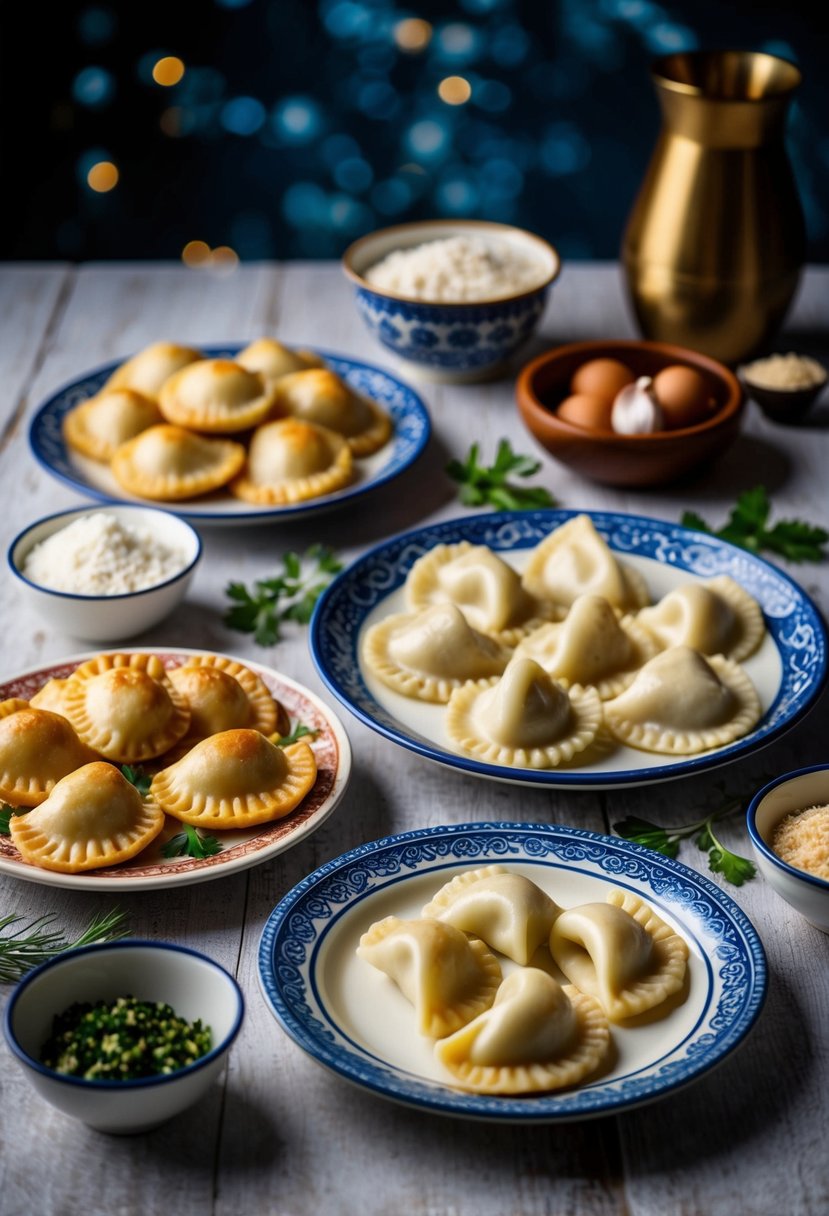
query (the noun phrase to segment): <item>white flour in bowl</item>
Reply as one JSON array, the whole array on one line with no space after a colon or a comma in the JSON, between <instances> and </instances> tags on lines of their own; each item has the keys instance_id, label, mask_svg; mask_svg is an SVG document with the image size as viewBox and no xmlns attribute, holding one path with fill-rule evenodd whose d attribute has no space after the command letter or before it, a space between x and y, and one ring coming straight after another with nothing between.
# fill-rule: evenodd
<instances>
[{"instance_id":1,"label":"white flour in bowl","mask_svg":"<svg viewBox=\"0 0 829 1216\"><path fill-rule=\"evenodd\" d=\"M22 574L32 582L45 588L81 595L100 596L125 594L148 588L163 582L183 569L187 560L185 554L159 541L150 530L123 524L114 516L103 511L76 520L33 547L22 565Z\"/></svg>"},{"instance_id":2,"label":"white flour in bowl","mask_svg":"<svg viewBox=\"0 0 829 1216\"><path fill-rule=\"evenodd\" d=\"M436 303L458 303L477 302L518 294L539 286L547 276L546 269L507 244L492 245L474 237L455 236L428 242L411 248L394 251L368 269L365 275L366 281L382 290L413 299Z\"/></svg>"}]
</instances>

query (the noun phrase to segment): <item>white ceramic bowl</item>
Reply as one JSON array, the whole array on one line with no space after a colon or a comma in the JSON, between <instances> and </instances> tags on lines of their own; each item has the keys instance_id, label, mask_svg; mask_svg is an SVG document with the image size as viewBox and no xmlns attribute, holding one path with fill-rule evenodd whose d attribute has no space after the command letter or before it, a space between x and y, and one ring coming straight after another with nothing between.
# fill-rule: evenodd
<instances>
[{"instance_id":1,"label":"white ceramic bowl","mask_svg":"<svg viewBox=\"0 0 829 1216\"><path fill-rule=\"evenodd\" d=\"M116 1134L129 1134L149 1130L174 1117L203 1096L222 1069L228 1051L241 1026L245 1008L242 993L232 976L207 956L173 944L126 939L116 943L79 948L57 956L26 976L11 995L5 1014L5 1032L8 1043L38 1094L57 1108L99 1130ZM40 1063L39 1052L51 1033L53 1016L63 1013L72 1003L114 999L129 994L140 1000L168 1002L176 1014L190 1022L199 1019L211 1028L213 1047L209 1053L191 1065L165 1076L128 1081L90 1080L60 1074Z\"/></svg>"},{"instance_id":2,"label":"white ceramic bowl","mask_svg":"<svg viewBox=\"0 0 829 1216\"><path fill-rule=\"evenodd\" d=\"M829 765L820 765L791 772L766 785L753 799L747 811L747 827L761 874L785 900L818 929L829 934L829 882L785 863L771 848L771 841L776 827L787 813L829 803Z\"/></svg>"},{"instance_id":3,"label":"white ceramic bowl","mask_svg":"<svg viewBox=\"0 0 829 1216\"><path fill-rule=\"evenodd\" d=\"M164 510L141 506L107 504L95 507L70 510L46 517L31 524L12 541L7 556L9 568L21 585L26 608L31 607L57 630L81 639L101 643L129 638L146 630L166 617L183 600L202 552L201 539L193 527L182 519ZM182 569L164 581L142 590L116 595L83 595L49 589L33 582L22 573L23 564L34 546L78 519L100 513L112 514L125 526L147 529L159 540L182 553Z\"/></svg>"},{"instance_id":4,"label":"white ceramic bowl","mask_svg":"<svg viewBox=\"0 0 829 1216\"><path fill-rule=\"evenodd\" d=\"M452 382L476 381L496 376L532 334L543 312L549 288L561 270L559 254L546 240L524 229L505 224L470 220L436 220L407 223L379 230L355 241L345 252L342 261L344 271L354 284L356 303L366 325L383 346L400 359L410 372L423 378ZM455 236L466 236L494 246L512 248L538 267L538 283L528 290L475 302L443 303L418 300L396 294L368 283L365 272L392 252Z\"/></svg>"}]
</instances>

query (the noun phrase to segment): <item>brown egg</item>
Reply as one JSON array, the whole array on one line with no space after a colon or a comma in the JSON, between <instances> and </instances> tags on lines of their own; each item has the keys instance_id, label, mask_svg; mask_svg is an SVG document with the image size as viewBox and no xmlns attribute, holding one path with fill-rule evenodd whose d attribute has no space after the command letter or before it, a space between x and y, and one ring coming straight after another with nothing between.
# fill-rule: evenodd
<instances>
[{"instance_id":1,"label":"brown egg","mask_svg":"<svg viewBox=\"0 0 829 1216\"><path fill-rule=\"evenodd\" d=\"M572 424L589 429L611 431L610 417L613 403L602 398L584 394L576 394L568 397L560 404L557 410L557 416Z\"/></svg>"},{"instance_id":2,"label":"brown egg","mask_svg":"<svg viewBox=\"0 0 829 1216\"><path fill-rule=\"evenodd\" d=\"M652 389L664 413L665 424L668 429L677 429L694 425L711 415L713 405L710 388L703 376L694 369L680 365L672 365L663 369L653 378Z\"/></svg>"},{"instance_id":3,"label":"brown egg","mask_svg":"<svg viewBox=\"0 0 829 1216\"><path fill-rule=\"evenodd\" d=\"M610 403L622 388L635 381L634 373L623 363L613 358L598 358L582 364L573 375L571 382L571 393L578 395L585 395L605 399Z\"/></svg>"}]
</instances>

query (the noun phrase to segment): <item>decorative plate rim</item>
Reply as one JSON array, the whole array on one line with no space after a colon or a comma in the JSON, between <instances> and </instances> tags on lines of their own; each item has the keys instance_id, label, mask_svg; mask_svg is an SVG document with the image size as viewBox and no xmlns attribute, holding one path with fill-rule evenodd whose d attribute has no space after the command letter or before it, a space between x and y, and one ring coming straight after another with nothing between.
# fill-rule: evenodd
<instances>
[{"instance_id":1,"label":"decorative plate rim","mask_svg":"<svg viewBox=\"0 0 829 1216\"><path fill-rule=\"evenodd\" d=\"M510 511L452 518L400 533L373 546L333 580L318 602L311 622L309 640L313 661L326 687L360 722L406 749L445 766L493 780L553 788L617 788L672 780L725 765L765 746L796 725L814 705L829 676L826 626L816 604L791 576L764 559L715 536L655 518L618 512L554 508L534 511ZM359 672L356 653L357 637L362 621L380 601L401 585L414 559L435 545L469 539L476 543L491 543L492 534L521 537L547 531L578 515L588 515L600 531L620 530L632 538L629 547L611 545L615 553L654 558L654 554L641 550L641 533L651 533L660 540L658 561L693 573L693 566L679 562L678 546L718 563L707 575L737 569L765 585L768 600L774 591L778 602L785 591L791 614L795 607L812 632L814 666L805 685L793 690L791 705L783 705L783 684L756 728L743 738L714 751L661 765L594 772L579 770L511 770L455 753L417 736L376 702ZM808 674L788 668L782 652L778 620L764 611L767 627L780 654L784 678ZM345 684L331 657L337 644L351 648L335 655L340 667L346 666L353 685L359 692L359 701ZM346 606L354 617L346 631L333 621ZM494 545L502 551L531 546L512 544ZM632 547L638 537L640 548Z\"/></svg>"},{"instance_id":2,"label":"decorative plate rim","mask_svg":"<svg viewBox=\"0 0 829 1216\"><path fill-rule=\"evenodd\" d=\"M260 937L258 956L259 987L273 1016L296 1044L329 1070L377 1095L432 1112L482 1120L531 1123L564 1122L617 1113L672 1094L724 1061L745 1039L763 1009L768 983L766 956L757 929L736 902L710 880L679 862L626 840L568 826L512 822L483 822L437 826L389 836L357 847L319 867L288 892L272 911ZM406 1071L341 1042L311 1010L305 994L310 985L323 1014L329 1013L314 981L321 946L329 929L367 894L430 869L423 863L454 855L458 866L504 859L509 847L514 861L540 864L546 856L574 862L587 860L615 883L637 880L669 907L679 922L683 905L693 906L695 916L704 919L718 945L713 957L706 954L709 980L705 1009L716 992L710 964L718 965L722 989L718 1005L696 1023L681 1058L665 1062L654 1075L653 1064L631 1074L558 1093L519 1098L467 1093ZM682 1048L681 1040L668 1054ZM690 938L697 933L684 926Z\"/></svg>"},{"instance_id":3,"label":"decorative plate rim","mask_svg":"<svg viewBox=\"0 0 829 1216\"><path fill-rule=\"evenodd\" d=\"M367 480L320 498L283 506L233 510L189 510L201 500L165 502L134 497L117 497L89 483L81 472L72 470L66 445L61 437L58 444L66 469L60 468L45 450L44 430L47 422L61 420L72 406L68 395L91 382L100 381L89 393L98 391L104 381L128 356L98 366L66 382L51 394L37 407L28 428L29 449L39 465L58 481L96 502L151 507L166 510L192 524L249 524L278 522L306 516L347 504L395 479L412 466L423 453L431 436L431 417L420 393L393 372L372 363L346 355L319 349L314 350L347 379L349 372L383 376L405 395L406 401L396 412L390 402L384 402L398 423L403 419L417 424L418 432L406 450L397 431L392 439L388 462ZM222 344L208 344L195 347L206 357L233 356L244 348L245 343L230 342ZM395 457L395 444L402 448Z\"/></svg>"},{"instance_id":4,"label":"decorative plate rim","mask_svg":"<svg viewBox=\"0 0 829 1216\"><path fill-rule=\"evenodd\" d=\"M134 891L165 889L223 878L268 861L311 835L336 809L346 792L352 768L352 758L349 738L339 717L320 696L298 681L254 660L235 659L261 676L266 676L309 701L326 721L336 744L337 762L329 792L314 813L294 830L254 851L222 861L220 853L201 862L196 859L191 870L166 874L130 876L127 868L116 876L96 876L95 871L67 874L43 869L0 855L0 873L24 881L71 890L120 891L126 894ZM69 664L77 664L99 655L125 653L143 653L164 656L217 654L224 657L235 658L210 649L179 646L125 646L102 648L51 660L12 674L0 676L0 689L22 679L48 673Z\"/></svg>"}]
</instances>

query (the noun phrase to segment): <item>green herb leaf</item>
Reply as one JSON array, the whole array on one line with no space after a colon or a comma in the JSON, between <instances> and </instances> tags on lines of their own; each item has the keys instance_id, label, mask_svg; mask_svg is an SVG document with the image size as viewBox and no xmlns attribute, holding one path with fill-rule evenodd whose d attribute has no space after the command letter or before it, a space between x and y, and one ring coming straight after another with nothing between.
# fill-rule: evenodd
<instances>
[{"instance_id":1,"label":"green herb leaf","mask_svg":"<svg viewBox=\"0 0 829 1216\"><path fill-rule=\"evenodd\" d=\"M146 773L141 766L132 766L124 764L120 766L121 771L126 780L136 788L142 798L148 798L152 777Z\"/></svg>"},{"instance_id":2,"label":"green herb leaf","mask_svg":"<svg viewBox=\"0 0 829 1216\"><path fill-rule=\"evenodd\" d=\"M637 817L632 816L613 824L613 829L622 837L661 853L666 856L676 859L679 849L679 838L675 836L670 837L665 829Z\"/></svg>"},{"instance_id":3,"label":"green herb leaf","mask_svg":"<svg viewBox=\"0 0 829 1216\"><path fill-rule=\"evenodd\" d=\"M342 564L329 547L318 543L311 546L302 557L294 552L285 553L282 558L284 573L270 578L257 580L250 590L244 583L232 582L225 587L225 594L234 602L224 615L224 621L230 628L253 634L256 642L263 646L274 646L281 638L281 623L290 620L304 625L309 622L318 598L330 583L332 577L342 569Z\"/></svg>"},{"instance_id":4,"label":"green herb leaf","mask_svg":"<svg viewBox=\"0 0 829 1216\"><path fill-rule=\"evenodd\" d=\"M94 916L83 932L74 940L67 940L62 932L50 927L56 918L54 914L42 916L25 925L21 916L13 914L0 918L0 982L10 983L16 981L33 968L64 951L86 945L117 940L127 935L126 913L117 908L108 913ZM20 926L8 933L3 932L13 926Z\"/></svg>"},{"instance_id":5,"label":"green herb leaf","mask_svg":"<svg viewBox=\"0 0 829 1216\"><path fill-rule=\"evenodd\" d=\"M703 851L708 852L710 870L715 873L721 873L729 883L739 886L756 876L756 868L751 861L726 849L716 837L712 828L712 822L715 816L711 816L696 836L696 844Z\"/></svg>"},{"instance_id":6,"label":"green herb leaf","mask_svg":"<svg viewBox=\"0 0 829 1216\"><path fill-rule=\"evenodd\" d=\"M532 457L515 453L507 439L500 439L493 465L487 467L479 463L480 449L478 443L472 443L464 463L454 458L445 466L448 476L459 483L461 503L468 506L490 505L499 509L516 510L531 509L556 505L552 495L544 487L526 487L515 484L509 480L510 475L522 478L533 476L542 468L541 463Z\"/></svg>"},{"instance_id":7,"label":"green herb leaf","mask_svg":"<svg viewBox=\"0 0 829 1216\"><path fill-rule=\"evenodd\" d=\"M221 852L224 846L213 836L202 834L190 824L185 823L183 832L172 837L161 849L162 854L165 858L170 859L180 856L189 856L200 861Z\"/></svg>"},{"instance_id":8,"label":"green herb leaf","mask_svg":"<svg viewBox=\"0 0 829 1216\"><path fill-rule=\"evenodd\" d=\"M277 745L283 747L294 743L303 738L315 739L319 733L319 729L310 728L303 723L297 721L292 730L288 735L278 737L275 741Z\"/></svg>"},{"instance_id":9,"label":"green herb leaf","mask_svg":"<svg viewBox=\"0 0 829 1216\"><path fill-rule=\"evenodd\" d=\"M824 547L829 538L829 533L821 527L799 520L780 520L772 528L767 527L771 506L766 489L762 485L746 491L740 495L725 525L714 530L695 512L685 511L681 518L682 524L714 535L753 552L765 549L778 554L794 562L808 561L819 562L826 556Z\"/></svg>"},{"instance_id":10,"label":"green herb leaf","mask_svg":"<svg viewBox=\"0 0 829 1216\"><path fill-rule=\"evenodd\" d=\"M10 833L10 818L17 813L16 808L7 804L0 804L0 834L8 836Z\"/></svg>"}]
</instances>

